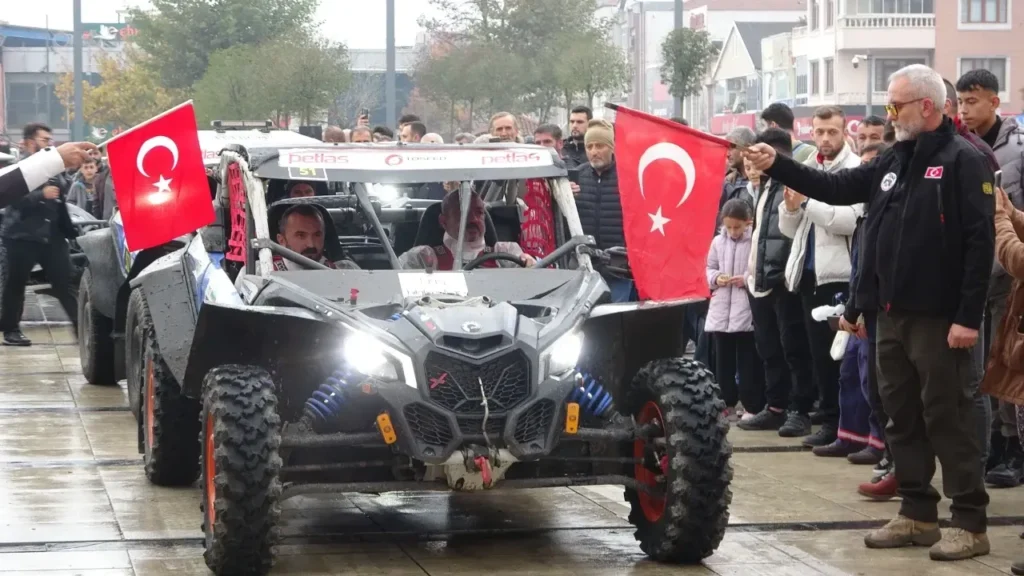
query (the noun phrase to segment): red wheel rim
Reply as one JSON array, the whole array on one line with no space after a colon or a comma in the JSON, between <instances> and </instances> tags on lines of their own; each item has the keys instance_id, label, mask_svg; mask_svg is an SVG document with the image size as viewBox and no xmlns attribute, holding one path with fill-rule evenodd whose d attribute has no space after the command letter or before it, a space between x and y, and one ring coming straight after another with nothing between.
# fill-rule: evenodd
<instances>
[{"instance_id":1,"label":"red wheel rim","mask_svg":"<svg viewBox=\"0 0 1024 576\"><path fill-rule=\"evenodd\" d=\"M204 471L204 487L206 499L205 511L208 529L212 531L215 521L215 504L216 492L214 479L216 474L216 470L214 454L214 421L212 413L207 415L205 426L204 445L204 460L205 464Z\"/></svg>"},{"instance_id":2,"label":"red wheel rim","mask_svg":"<svg viewBox=\"0 0 1024 576\"><path fill-rule=\"evenodd\" d=\"M638 484L649 487L654 490L659 490L658 475L644 465L645 454L647 443L644 439L634 440L635 478ZM665 507L665 496L659 496L639 490L638 495L640 506L647 520L653 523L658 521L662 517ZM656 420L661 427L662 435L664 435L664 422L661 411L655 402L649 400L641 409L636 418L638 427ZM667 474L667 456L659 456L659 462L663 474Z\"/></svg>"},{"instance_id":3,"label":"red wheel rim","mask_svg":"<svg viewBox=\"0 0 1024 576\"><path fill-rule=\"evenodd\" d=\"M155 380L153 362L148 357L145 361L146 365L145 374L146 404L145 438L146 446L146 455L149 456L153 445L154 432L155 428Z\"/></svg>"}]
</instances>

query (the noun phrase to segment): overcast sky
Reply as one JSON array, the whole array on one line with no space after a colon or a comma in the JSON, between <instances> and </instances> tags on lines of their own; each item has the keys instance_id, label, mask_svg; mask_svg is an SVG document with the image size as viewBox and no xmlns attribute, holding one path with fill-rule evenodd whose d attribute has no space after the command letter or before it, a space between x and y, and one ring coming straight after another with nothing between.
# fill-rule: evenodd
<instances>
[{"instance_id":1,"label":"overcast sky","mask_svg":"<svg viewBox=\"0 0 1024 576\"><path fill-rule=\"evenodd\" d=\"M321 0L318 16L322 24L323 33L331 39L343 42L351 48L385 48L385 0ZM16 25L46 27L48 18L50 28L72 30L72 0L0 0L0 20ZM413 44L419 30L417 18L430 10L428 0L396 0L396 43L401 46ZM137 6L149 4L146 0L82 0L83 21L99 23L117 22L117 9L127 6Z\"/></svg>"}]
</instances>

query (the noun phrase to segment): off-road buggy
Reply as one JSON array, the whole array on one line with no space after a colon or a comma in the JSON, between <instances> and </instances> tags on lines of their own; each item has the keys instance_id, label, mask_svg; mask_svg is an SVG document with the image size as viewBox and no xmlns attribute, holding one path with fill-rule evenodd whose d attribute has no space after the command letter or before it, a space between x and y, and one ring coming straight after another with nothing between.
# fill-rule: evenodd
<instances>
[{"instance_id":1,"label":"off-road buggy","mask_svg":"<svg viewBox=\"0 0 1024 576\"><path fill-rule=\"evenodd\" d=\"M128 282L154 261L187 245L192 235L186 235L165 244L143 250L129 250L120 213L115 211L108 226L96 226L97 222L79 214L77 218L93 229L77 238L77 245L72 245L72 258L77 267L79 348L83 373L90 384L113 385L124 378L124 331L129 294ZM202 130L198 133L205 164L212 170L220 164L220 150L246 144L257 143L261 145L290 146L318 144L314 139L287 130L272 130L268 122L226 122L214 121L212 130ZM210 178L211 199L217 190L216 178ZM132 410L139 415L138 398L133 396ZM76 212L71 210L72 220L76 221ZM81 254L75 254L75 248L80 248Z\"/></svg>"},{"instance_id":2,"label":"off-road buggy","mask_svg":"<svg viewBox=\"0 0 1024 576\"><path fill-rule=\"evenodd\" d=\"M220 169L244 180L247 254L239 269L224 265L225 238L237 233L238 217L202 230L183 248L156 260L132 281L127 316L128 390L142 398L140 441L148 477L155 483L186 485L200 478L207 565L217 574L264 574L273 564L282 500L303 494L547 487L623 484L641 549L655 560L696 563L716 550L727 526L732 471L724 410L713 375L701 364L681 358L682 307L667 303L610 303L608 286L597 268L613 259L584 235L563 164L541 147L493 144L478 146L386 146L248 150L248 158L224 151ZM370 185L462 181L460 239L465 231L471 182L546 179L569 237L559 231L559 247L531 268L485 269L484 263L509 256L488 252L465 265L456 253L454 271L402 270L367 190ZM286 203L266 208L263 179L313 178L350 183L355 195L328 200L348 204L376 234L376 244L392 267L386 270L334 270L276 244L272 230ZM422 216L417 243L436 246L441 240L436 211ZM324 253L333 258L343 255L330 217ZM274 255L309 268L304 271L274 271Z\"/></svg>"}]
</instances>

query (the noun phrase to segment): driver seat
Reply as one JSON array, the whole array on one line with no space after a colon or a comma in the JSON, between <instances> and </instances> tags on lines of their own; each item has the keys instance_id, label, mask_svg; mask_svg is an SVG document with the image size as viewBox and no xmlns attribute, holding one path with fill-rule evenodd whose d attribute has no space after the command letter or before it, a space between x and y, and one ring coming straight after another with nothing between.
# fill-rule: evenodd
<instances>
[{"instance_id":1,"label":"driver seat","mask_svg":"<svg viewBox=\"0 0 1024 576\"><path fill-rule=\"evenodd\" d=\"M443 244L444 231L439 222L442 206L441 201L428 206L424 211L420 220L413 246L439 246ZM494 223L489 212L485 212L485 224L484 237L486 246L493 248L498 241Z\"/></svg>"},{"instance_id":2,"label":"driver seat","mask_svg":"<svg viewBox=\"0 0 1024 576\"><path fill-rule=\"evenodd\" d=\"M272 241L277 242L277 236L279 232L279 221L286 211L293 206L302 204L314 206L320 213L324 222L324 255L328 260L335 262L347 258L338 236L332 216L325 207L313 201L316 197L309 198L287 198L273 203L268 209L268 214L270 237Z\"/></svg>"}]
</instances>

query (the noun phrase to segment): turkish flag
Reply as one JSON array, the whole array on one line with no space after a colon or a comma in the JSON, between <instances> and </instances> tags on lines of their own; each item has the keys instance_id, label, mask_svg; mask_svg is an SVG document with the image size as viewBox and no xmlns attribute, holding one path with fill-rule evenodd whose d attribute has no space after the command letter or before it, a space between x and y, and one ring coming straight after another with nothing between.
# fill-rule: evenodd
<instances>
[{"instance_id":1,"label":"turkish flag","mask_svg":"<svg viewBox=\"0 0 1024 576\"><path fill-rule=\"evenodd\" d=\"M724 180L729 142L674 122L622 107L616 107L615 132L615 152L627 253L640 298L659 301L710 297L706 277L706 259L715 231L715 224Z\"/></svg>"},{"instance_id":2,"label":"turkish flag","mask_svg":"<svg viewBox=\"0 0 1024 576\"><path fill-rule=\"evenodd\" d=\"M136 251L160 245L212 223L215 217L198 136L197 125L192 103L188 101L111 139L106 145L113 183L129 250Z\"/></svg>"}]
</instances>

